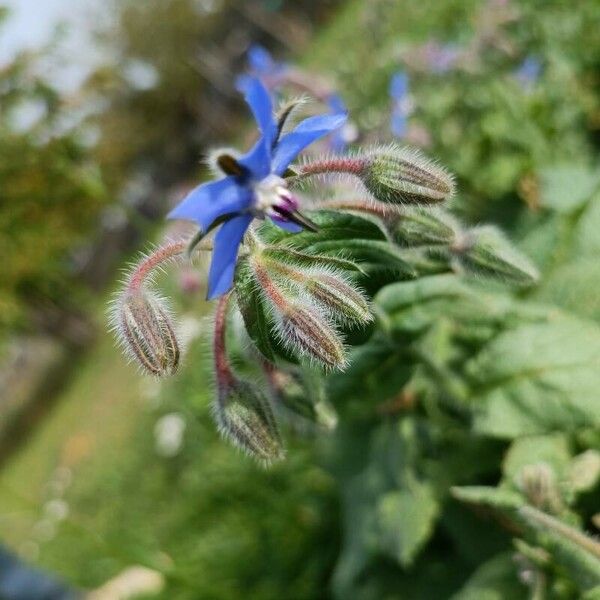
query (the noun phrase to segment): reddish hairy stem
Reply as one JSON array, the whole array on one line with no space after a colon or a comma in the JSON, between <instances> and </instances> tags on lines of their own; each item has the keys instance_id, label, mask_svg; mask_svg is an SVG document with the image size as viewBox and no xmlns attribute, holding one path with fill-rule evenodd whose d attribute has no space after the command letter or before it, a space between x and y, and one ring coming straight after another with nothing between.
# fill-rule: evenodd
<instances>
[{"instance_id":1,"label":"reddish hairy stem","mask_svg":"<svg viewBox=\"0 0 600 600\"><path fill-rule=\"evenodd\" d=\"M170 242L160 247L140 262L130 276L126 289L130 292L138 291L152 271L163 263L175 257L184 253L187 249L190 243L189 239ZM200 250L209 250L213 247L210 242L206 243L204 241L199 245L195 247Z\"/></svg>"},{"instance_id":2,"label":"reddish hairy stem","mask_svg":"<svg viewBox=\"0 0 600 600\"><path fill-rule=\"evenodd\" d=\"M254 262L254 269L256 277L264 293L277 308L282 313L286 312L288 307L288 303L277 287L273 283L269 276L267 271L260 265L256 262Z\"/></svg>"},{"instance_id":3,"label":"reddish hairy stem","mask_svg":"<svg viewBox=\"0 0 600 600\"><path fill-rule=\"evenodd\" d=\"M331 208L341 210L346 210L367 213L381 218L402 217L402 210L400 206L388 205L371 200L334 200L321 201L316 204L318 208L326 209Z\"/></svg>"},{"instance_id":4,"label":"reddish hairy stem","mask_svg":"<svg viewBox=\"0 0 600 600\"><path fill-rule=\"evenodd\" d=\"M227 293L219 298L215 314L215 323L213 347L215 364L215 369L217 381L220 386L233 383L235 379L227 358L225 344L226 328L227 310L231 293Z\"/></svg>"},{"instance_id":5,"label":"reddish hairy stem","mask_svg":"<svg viewBox=\"0 0 600 600\"><path fill-rule=\"evenodd\" d=\"M184 252L189 242L186 240L180 240L175 242L171 242L159 248L139 263L131 275L127 287L129 291L135 291L139 289L148 275L153 270L165 261L170 259Z\"/></svg>"},{"instance_id":6,"label":"reddish hairy stem","mask_svg":"<svg viewBox=\"0 0 600 600\"><path fill-rule=\"evenodd\" d=\"M355 157L335 157L322 160L318 160L302 165L299 175L300 178L319 174L334 173L346 173L359 176L367 165L368 160L363 157L359 158Z\"/></svg>"}]
</instances>

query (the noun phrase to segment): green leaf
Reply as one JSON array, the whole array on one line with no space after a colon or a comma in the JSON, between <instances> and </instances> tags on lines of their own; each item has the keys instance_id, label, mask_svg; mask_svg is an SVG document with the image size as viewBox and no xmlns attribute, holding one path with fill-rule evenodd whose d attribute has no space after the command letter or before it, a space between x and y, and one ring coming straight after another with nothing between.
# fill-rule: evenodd
<instances>
[{"instance_id":1,"label":"green leaf","mask_svg":"<svg viewBox=\"0 0 600 600\"><path fill-rule=\"evenodd\" d=\"M501 334L483 348L476 357L467 363L466 370L472 381L472 398L475 403L475 430L486 435L508 438L557 430L570 430L580 427L593 427L600 424L600 404L597 399L600 388L600 331L594 324L556 314L547 323L527 324Z\"/></svg>"},{"instance_id":2,"label":"green leaf","mask_svg":"<svg viewBox=\"0 0 600 600\"><path fill-rule=\"evenodd\" d=\"M408 566L412 564L417 554L433 533L435 523L440 512L440 508L433 491L431 484L414 480L409 480L404 488L397 491L389 492L380 497L376 509L379 540L382 548L403 566Z\"/></svg>"},{"instance_id":3,"label":"green leaf","mask_svg":"<svg viewBox=\"0 0 600 600\"><path fill-rule=\"evenodd\" d=\"M272 342L271 325L265 305L252 270L247 259L241 259L238 263L235 276L235 291L238 306L242 315L247 332L259 351L271 362L275 361L276 354Z\"/></svg>"},{"instance_id":4,"label":"green leaf","mask_svg":"<svg viewBox=\"0 0 600 600\"><path fill-rule=\"evenodd\" d=\"M261 252L265 257L290 265L301 267L329 267L338 270L364 273L360 266L350 260L346 260L338 257L316 254L310 254L289 248L272 246L266 246Z\"/></svg>"},{"instance_id":5,"label":"green leaf","mask_svg":"<svg viewBox=\"0 0 600 600\"><path fill-rule=\"evenodd\" d=\"M463 297L469 294L470 290L457 276L450 274L444 274L421 278L415 281L394 283L383 288L376 296L375 301L381 308L391 315L407 306L420 303L433 298L448 298Z\"/></svg>"},{"instance_id":6,"label":"green leaf","mask_svg":"<svg viewBox=\"0 0 600 600\"><path fill-rule=\"evenodd\" d=\"M545 436L531 436L516 439L511 445L505 457L503 464L503 470L505 477L514 482L518 479L523 467L543 463L551 467L557 477L561 478L569 466L571 455L568 440L564 434L554 434Z\"/></svg>"},{"instance_id":7,"label":"green leaf","mask_svg":"<svg viewBox=\"0 0 600 600\"><path fill-rule=\"evenodd\" d=\"M291 235L280 228L268 222L263 223L258 230L259 236L265 241L273 245L281 244L301 250L305 250L322 241L365 239L380 240L385 239L384 233L378 225L371 220L352 214L334 211L320 210L307 213L312 221L319 227L319 232L304 231Z\"/></svg>"},{"instance_id":8,"label":"green leaf","mask_svg":"<svg viewBox=\"0 0 600 600\"><path fill-rule=\"evenodd\" d=\"M400 391L409 379L413 372L413 366L407 358L404 350L384 339L377 338L362 346L353 349L348 356L350 368L343 373L335 373L330 375L327 380L327 386L328 394L333 402L342 402L347 403L351 400L358 399L366 412L372 413L372 402L381 402L388 399Z\"/></svg>"},{"instance_id":9,"label":"green leaf","mask_svg":"<svg viewBox=\"0 0 600 600\"><path fill-rule=\"evenodd\" d=\"M600 452L594 449L588 449L575 457L569 466L567 478L571 489L576 492L588 491L594 488L600 480Z\"/></svg>"},{"instance_id":10,"label":"green leaf","mask_svg":"<svg viewBox=\"0 0 600 600\"><path fill-rule=\"evenodd\" d=\"M572 212L584 204L595 190L600 182L600 177L597 170L592 170L584 165L568 165L564 166L555 166L541 171L541 196L543 206L562 213Z\"/></svg>"},{"instance_id":11,"label":"green leaf","mask_svg":"<svg viewBox=\"0 0 600 600\"><path fill-rule=\"evenodd\" d=\"M539 288L535 290L533 297L537 301L554 304L579 316L592 319L600 322L600 263L597 256L583 258L565 264L552 271L547 277L543 279Z\"/></svg>"},{"instance_id":12,"label":"green leaf","mask_svg":"<svg viewBox=\"0 0 600 600\"><path fill-rule=\"evenodd\" d=\"M363 269L375 267L381 267L412 277L416 276L417 272L411 263L413 254L406 255L406 251L386 241L358 239L346 239L344 240L330 240L317 242L309 247L315 253L331 254L335 256L343 256L359 263Z\"/></svg>"},{"instance_id":13,"label":"green leaf","mask_svg":"<svg viewBox=\"0 0 600 600\"><path fill-rule=\"evenodd\" d=\"M503 553L492 558L481 565L471 576L461 590L452 596L451 600L525 600L530 597L527 588L520 583L517 576L517 568L512 553Z\"/></svg>"},{"instance_id":14,"label":"green leaf","mask_svg":"<svg viewBox=\"0 0 600 600\"><path fill-rule=\"evenodd\" d=\"M486 486L456 486L450 489L452 494L458 500L472 504L484 505L504 511L513 511L524 505L524 498L518 493L509 489Z\"/></svg>"}]
</instances>

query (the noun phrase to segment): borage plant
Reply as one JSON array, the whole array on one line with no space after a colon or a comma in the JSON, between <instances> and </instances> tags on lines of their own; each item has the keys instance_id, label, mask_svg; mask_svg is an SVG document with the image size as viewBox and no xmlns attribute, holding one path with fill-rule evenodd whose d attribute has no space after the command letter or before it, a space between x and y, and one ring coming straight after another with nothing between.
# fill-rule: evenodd
<instances>
[{"instance_id":1,"label":"borage plant","mask_svg":"<svg viewBox=\"0 0 600 600\"><path fill-rule=\"evenodd\" d=\"M371 302L381 288L399 281L415 280L454 271L498 277L521 285L533 283L537 272L495 227L466 228L440 205L454 194L453 178L445 169L412 149L395 146L373 147L345 156L312 156L293 164L299 153L312 143L341 127L347 117L344 113L312 116L289 128L301 104L294 101L284 104L274 116L270 95L259 80L245 77L240 85L258 125L260 137L251 150L242 156L230 151L216 151L210 160L218 179L198 186L169 214L170 218L195 221L201 229L193 239L169 242L141 260L131 272L113 307L113 323L125 351L147 372L161 377L176 372L180 355L175 326L165 301L152 290L151 273L174 259L183 260L198 251L213 252L208 279L208 299L217 298L213 349L217 392L213 411L220 430L228 440L265 464L283 457L283 450L276 414L331 426L336 418L324 395L324 383L329 373L353 368L347 348L364 344L387 330L387 316ZM225 343L252 350L237 354L241 365L234 369ZM241 314L244 328L227 328L235 313ZM206 238L215 229L214 240Z\"/></svg>"}]
</instances>

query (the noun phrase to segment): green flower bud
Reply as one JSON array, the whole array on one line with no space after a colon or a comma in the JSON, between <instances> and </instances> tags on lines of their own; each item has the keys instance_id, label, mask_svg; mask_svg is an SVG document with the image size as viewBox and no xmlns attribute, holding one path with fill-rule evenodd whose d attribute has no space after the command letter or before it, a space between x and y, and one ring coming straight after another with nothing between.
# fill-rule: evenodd
<instances>
[{"instance_id":1,"label":"green flower bud","mask_svg":"<svg viewBox=\"0 0 600 600\"><path fill-rule=\"evenodd\" d=\"M180 349L169 309L164 299L142 288L128 289L113 303L111 319L119 342L127 356L136 362L145 372L158 376L172 375L177 371L180 357Z\"/></svg>"},{"instance_id":2,"label":"green flower bud","mask_svg":"<svg viewBox=\"0 0 600 600\"><path fill-rule=\"evenodd\" d=\"M214 404L214 414L220 433L234 445L265 464L285 458L281 439L275 418L270 404L268 400L259 389L246 382L233 377L224 382L219 382L218 396Z\"/></svg>"},{"instance_id":3,"label":"green flower bud","mask_svg":"<svg viewBox=\"0 0 600 600\"><path fill-rule=\"evenodd\" d=\"M450 245L454 243L461 230L460 225L456 219L446 211L436 208L414 207L406 207L396 222L393 232L396 242L409 246L425 246Z\"/></svg>"},{"instance_id":4,"label":"green flower bud","mask_svg":"<svg viewBox=\"0 0 600 600\"><path fill-rule=\"evenodd\" d=\"M274 333L284 348L292 354L307 358L318 363L327 368L340 369L346 365L346 357L342 340L325 313L312 303L298 287L297 283L294 279L299 275L297 270L267 259L259 252L253 256L251 267L256 286L268 306ZM282 275L289 277L291 281L282 281Z\"/></svg>"},{"instance_id":5,"label":"green flower bud","mask_svg":"<svg viewBox=\"0 0 600 600\"><path fill-rule=\"evenodd\" d=\"M398 204L410 203L423 204L438 203L446 200L451 197L454 191L454 184L453 177L443 168L414 149L389 145L391 146L373 150L366 156L363 167L358 175L361 179L369 192L379 201Z\"/></svg>"},{"instance_id":6,"label":"green flower bud","mask_svg":"<svg viewBox=\"0 0 600 600\"><path fill-rule=\"evenodd\" d=\"M326 368L335 369L343 369L346 365L346 353L341 339L338 333L329 323L324 315L315 307L295 301L286 305L281 313L275 314L276 322L276 333L286 348L295 353L317 362Z\"/></svg>"},{"instance_id":7,"label":"green flower bud","mask_svg":"<svg viewBox=\"0 0 600 600\"><path fill-rule=\"evenodd\" d=\"M539 276L538 271L527 258L517 251L500 230L492 226L475 227L458 238L450 248L452 255L457 259L459 264L465 271L476 274L498 278L519 285L530 285L536 282Z\"/></svg>"},{"instance_id":8,"label":"green flower bud","mask_svg":"<svg viewBox=\"0 0 600 600\"><path fill-rule=\"evenodd\" d=\"M555 474L551 467L546 463L541 463L526 465L522 468L518 476L517 485L532 505L552 513L559 513L563 507L563 503L560 494Z\"/></svg>"},{"instance_id":9,"label":"green flower bud","mask_svg":"<svg viewBox=\"0 0 600 600\"><path fill-rule=\"evenodd\" d=\"M322 306L333 319L339 322L366 324L373 319L368 302L364 295L352 286L336 273L314 271L307 273L305 288L315 302Z\"/></svg>"}]
</instances>

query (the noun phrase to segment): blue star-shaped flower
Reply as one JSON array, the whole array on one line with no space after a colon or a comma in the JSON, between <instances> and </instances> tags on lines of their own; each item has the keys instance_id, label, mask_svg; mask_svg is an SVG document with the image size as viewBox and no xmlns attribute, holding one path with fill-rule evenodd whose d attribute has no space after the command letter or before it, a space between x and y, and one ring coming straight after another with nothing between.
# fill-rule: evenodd
<instances>
[{"instance_id":1,"label":"blue star-shaped flower","mask_svg":"<svg viewBox=\"0 0 600 600\"><path fill-rule=\"evenodd\" d=\"M239 246L253 218L263 219L267 216L280 227L296 233L309 223L297 212L298 203L289 190L283 175L290 164L304 148L342 125L347 117L345 113L320 115L307 118L288 133L281 135L280 127L274 118L271 97L259 79L249 78L244 80L241 89L258 125L261 136L251 150L237 159L229 158L228 174L224 178L202 184L190 192L178 206L169 213L168 217L196 221L204 234L216 227L220 226L215 236L213 253L208 280L208 300L217 297L231 290Z\"/></svg>"},{"instance_id":2,"label":"blue star-shaped flower","mask_svg":"<svg viewBox=\"0 0 600 600\"><path fill-rule=\"evenodd\" d=\"M347 149L349 138L344 128L338 128L330 135L329 143L331 150L336 154L343 154ZM331 94L326 101L330 111L334 114L346 113L347 111L344 101L339 94Z\"/></svg>"},{"instance_id":3,"label":"blue star-shaped flower","mask_svg":"<svg viewBox=\"0 0 600 600\"><path fill-rule=\"evenodd\" d=\"M530 55L525 58L519 67L515 70L515 76L523 88L527 89L533 86L539 78L542 70L542 65L539 59Z\"/></svg>"},{"instance_id":4,"label":"blue star-shaped flower","mask_svg":"<svg viewBox=\"0 0 600 600\"><path fill-rule=\"evenodd\" d=\"M254 44L247 50L247 57L249 74L239 76L236 82L238 87L246 85L249 78L254 77L259 78L268 89L273 90L280 85L288 70L288 65L282 62L276 61L268 50L259 44Z\"/></svg>"},{"instance_id":5,"label":"blue star-shaped flower","mask_svg":"<svg viewBox=\"0 0 600 600\"><path fill-rule=\"evenodd\" d=\"M391 132L395 137L402 138L406 136L408 124L408 117L412 110L409 94L409 79L407 74L403 72L396 72L393 76L390 82L389 93L393 103L390 125Z\"/></svg>"}]
</instances>

